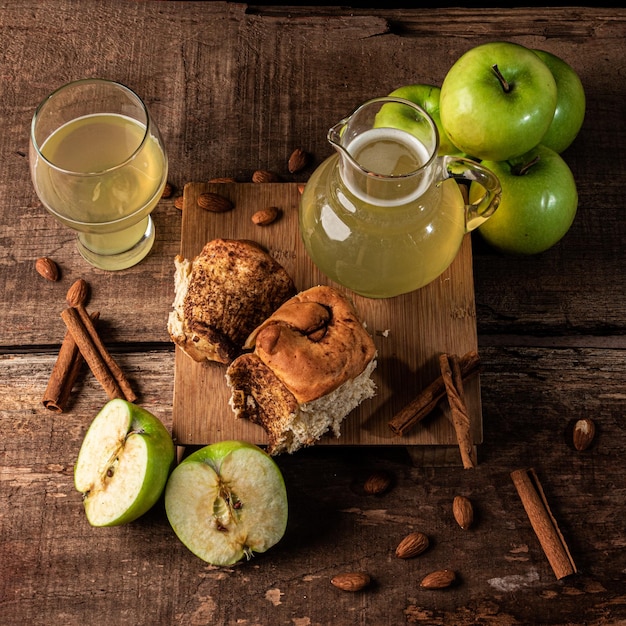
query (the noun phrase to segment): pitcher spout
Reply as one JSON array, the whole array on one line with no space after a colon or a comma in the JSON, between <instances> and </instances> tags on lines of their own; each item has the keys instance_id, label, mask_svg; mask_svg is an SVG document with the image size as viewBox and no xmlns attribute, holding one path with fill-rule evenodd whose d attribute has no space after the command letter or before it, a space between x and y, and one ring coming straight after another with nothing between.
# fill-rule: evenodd
<instances>
[{"instance_id":1,"label":"pitcher spout","mask_svg":"<svg viewBox=\"0 0 626 626\"><path fill-rule=\"evenodd\" d=\"M327 139L339 155L339 173L347 189L362 201L372 204L389 205L405 204L415 200L429 188L435 172L433 165L437 155L438 136L435 124L423 110L413 103L400 98L382 97L369 100L328 130Z\"/></svg>"},{"instance_id":2,"label":"pitcher spout","mask_svg":"<svg viewBox=\"0 0 626 626\"><path fill-rule=\"evenodd\" d=\"M340 153L344 150L342 143L342 137L348 125L350 117L346 117L336 124L329 129L327 135L327 139L332 146Z\"/></svg>"},{"instance_id":3,"label":"pitcher spout","mask_svg":"<svg viewBox=\"0 0 626 626\"><path fill-rule=\"evenodd\" d=\"M348 116L330 128L327 134L327 139L336 152L339 156L341 164L341 169L348 168L360 168L359 164L355 160L348 149L350 142L354 137L347 137L351 116Z\"/></svg>"}]
</instances>

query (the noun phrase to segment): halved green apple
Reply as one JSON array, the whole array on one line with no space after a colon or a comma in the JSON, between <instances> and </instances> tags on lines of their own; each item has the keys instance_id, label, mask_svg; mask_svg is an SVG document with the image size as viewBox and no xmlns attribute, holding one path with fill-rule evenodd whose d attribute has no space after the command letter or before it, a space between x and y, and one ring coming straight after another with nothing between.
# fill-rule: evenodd
<instances>
[{"instance_id":1,"label":"halved green apple","mask_svg":"<svg viewBox=\"0 0 626 626\"><path fill-rule=\"evenodd\" d=\"M176 467L169 478L165 492L165 505L167 517L176 535L189 550L204 561L219 566L234 564L245 557L250 558L254 552L262 553L277 543L285 533L288 515L287 495L283 476L275 461L261 448L246 441L230 440L208 445L194 452Z\"/></svg>"},{"instance_id":2,"label":"halved green apple","mask_svg":"<svg viewBox=\"0 0 626 626\"><path fill-rule=\"evenodd\" d=\"M115 526L133 521L148 511L157 501L163 492L173 465L175 456L173 441L168 431L158 418L143 408L121 399L113 399L104 406L89 426L81 447L74 470L74 480L76 489L83 494L83 501L87 519L92 526Z\"/></svg>"}]
</instances>

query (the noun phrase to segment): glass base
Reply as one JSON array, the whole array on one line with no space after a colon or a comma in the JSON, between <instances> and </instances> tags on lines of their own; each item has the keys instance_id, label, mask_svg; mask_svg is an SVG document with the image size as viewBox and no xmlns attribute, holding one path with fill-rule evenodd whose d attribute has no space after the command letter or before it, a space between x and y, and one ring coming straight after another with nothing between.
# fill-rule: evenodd
<instances>
[{"instance_id":1,"label":"glass base","mask_svg":"<svg viewBox=\"0 0 626 626\"><path fill-rule=\"evenodd\" d=\"M81 242L80 238L77 239L77 246L81 255L88 263L97 268L110 271L126 269L135 265L145 258L150 251L155 241L155 230L152 218L148 216L146 229L140 240L131 248L123 252L111 254L100 254L93 251L88 248ZM113 233L110 237L116 237Z\"/></svg>"}]
</instances>

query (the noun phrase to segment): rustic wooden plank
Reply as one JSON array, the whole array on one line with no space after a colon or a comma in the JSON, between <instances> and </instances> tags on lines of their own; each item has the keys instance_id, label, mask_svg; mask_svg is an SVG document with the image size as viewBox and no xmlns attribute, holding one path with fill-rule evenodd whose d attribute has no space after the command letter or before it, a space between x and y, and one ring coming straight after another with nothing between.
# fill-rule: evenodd
<instances>
[{"instance_id":1,"label":"rustic wooden plank","mask_svg":"<svg viewBox=\"0 0 626 626\"><path fill-rule=\"evenodd\" d=\"M411 82L440 82L457 55L479 42L501 36L506 23L508 39L561 53L580 74L588 93L588 113L581 133L566 155L579 184L580 211L572 229L560 246L534 259L508 259L492 253L473 238L479 332L542 332L553 326L560 332L588 333L602 320L602 333L624 333L624 319L618 312L626 308L626 276L621 269L623 258L622 184L616 173L626 134L622 119L622 96L617 79L626 66L624 9L544 8L540 18L533 9L398 11L342 11L336 7L302 10L200 2L84 2L78 12L68 1L42 4L31 0L4 6L0 28L5 86L0 111L6 127L0 138L0 154L6 171L0 182L0 204L9 208L0 218L4 254L0 268L0 290L9 295L0 302L0 341L3 346L56 344L60 340L62 329L55 310L71 280L81 275L93 285L94 305L109 309L113 342L131 342L140 335L150 341L167 341L163 318L173 296L172 262L180 231L180 215L167 200L156 210L157 249L141 266L113 275L91 269L78 258L70 235L42 211L29 183L27 129L36 104L47 93L70 78L97 73L125 81L145 98L163 132L170 157L171 177L180 190L185 183L227 174L245 183L257 167L277 170L287 181L306 180L313 167L331 152L325 138L327 128L361 101ZM65 271L60 285L46 285L33 271L34 260L42 254L53 256ZM286 164L290 151L300 145L314 155L310 168L296 176L288 175ZM29 70L35 81L20 79L25 51L46 68ZM77 39L67 24L79 18L83 35ZM95 42L91 55L82 54L83 41ZM133 314L138 310L150 311L145 317Z\"/></svg>"},{"instance_id":2,"label":"rustic wooden plank","mask_svg":"<svg viewBox=\"0 0 626 626\"><path fill-rule=\"evenodd\" d=\"M376 396L362 403L342 424L340 438L326 436L319 442L328 445L451 445L457 442L448 405L443 403L432 419L426 419L403 437L394 436L388 425L393 416L439 375L438 355L443 352L460 356L477 349L471 247L468 236L452 265L437 280L420 290L391 299L364 298L328 279L314 266L304 248L298 229L299 190L296 183L190 183L185 186L181 249L181 255L190 261L201 251L206 242L215 238L245 239L257 241L277 259L293 279L299 292L319 284L330 284L351 298L376 346L378 365L372 376L377 386ZM230 392L225 382L225 366L215 363L198 363L177 349L174 400L174 433L177 441L183 445L209 443L218 439L242 438L260 444L267 443L266 433L261 427L246 420L236 420L228 404ZM479 376L467 380L465 392L474 443L479 444L482 438ZM201 209L197 202L199 195L206 191L219 194L231 200L236 209L218 214ZM250 219L259 208L277 206L282 210L282 217L268 227L258 227Z\"/></svg>"},{"instance_id":3,"label":"rustic wooden plank","mask_svg":"<svg viewBox=\"0 0 626 626\"><path fill-rule=\"evenodd\" d=\"M52 414L38 404L54 355L43 353L3 357L0 362L0 427L5 434L0 472L0 619L3 624L92 623L95 612L105 612L112 623L152 624L157 623L287 623L295 615L314 623L352 624L356 606L367 606L367 623L474 624L478 621L520 624L536 623L538 612L549 610L563 623L593 624L626 615L626 601L623 590L626 478L618 463L623 447L623 420L626 350L515 348L486 348L483 352L484 415L487 427L478 470L415 467L401 449L343 448L318 447L278 459L289 491L290 521L285 539L269 553L239 566L217 570L207 566L184 548L170 529L161 504L139 521L123 528L91 529L83 516L79 494L73 489L72 470L86 427L106 398L96 382L86 374L68 414ZM581 573L575 577L557 581L534 536L509 477L510 470L534 465ZM117 355L130 376L141 380L142 403L172 428L167 404L172 392L173 351ZM372 573L377 591L360 595L334 593L328 580L339 571L357 567ZM567 434L572 419L593 416L599 429L595 444L583 454L573 450ZM454 567L461 583L451 591L435 595L417 587L423 573L441 567ZM418 559L403 561L392 556L398 541L413 529L428 533L432 547ZM451 515L451 501L459 492L471 498L476 512L476 524L468 531L459 530ZM389 470L394 478L392 490L375 498L362 493L363 482L373 469Z\"/></svg>"},{"instance_id":4,"label":"rustic wooden plank","mask_svg":"<svg viewBox=\"0 0 626 626\"><path fill-rule=\"evenodd\" d=\"M102 613L111 623L154 624L183 623L440 624L621 623L626 616L623 502L626 490L623 467L626 279L623 270L623 122L626 10L599 7L398 9L264 6L214 2L40 1L0 2L1 159L0 198L0 423L0 624L90 624ZM168 199L157 208L157 248L141 266L114 275L90 270L78 258L70 236L41 211L28 178L28 123L39 98L72 77L103 74L126 82L146 98L165 136L175 185L227 174L245 183L258 167L278 170L288 182L304 181L312 169L293 177L286 172L286 158L297 145L313 153L312 168L331 151L325 140L326 128L363 100L411 82L441 81L452 60L477 43L503 38L553 51L573 64L588 90L588 113L581 134L565 155L579 184L580 210L571 232L554 250L533 259L510 259L495 254L472 237L485 430L477 471L463 472L457 467L414 466L403 448L319 446L279 460L289 488L290 520L287 536L272 552L236 567L216 570L194 558L174 537L160 506L136 524L116 529L89 529L72 486L72 467L86 427L106 398L90 375L82 377L67 414L53 415L39 404L64 329L59 316L66 288L82 275L93 287L91 307L101 310L105 338L141 392L140 400L171 428L174 352L164 328L173 293L173 258L180 246L181 214ZM581 573L557 583L529 525L509 479L510 470L534 465ZM365 594L340 594L328 582L334 572L356 568L370 570L376 584ZM398 538L414 528L430 533L433 547L419 559L402 561L392 556ZM457 568L461 584L443 593L426 593L417 586L426 568ZM594 447L581 454L571 448L568 432L576 417L594 417L599 430ZM471 497L476 507L477 526L463 533L450 518L450 501L459 491ZM379 498L365 497L361 483L374 467L394 474L394 489ZM62 282L46 284L32 270L39 255L51 254L62 265Z\"/></svg>"}]
</instances>

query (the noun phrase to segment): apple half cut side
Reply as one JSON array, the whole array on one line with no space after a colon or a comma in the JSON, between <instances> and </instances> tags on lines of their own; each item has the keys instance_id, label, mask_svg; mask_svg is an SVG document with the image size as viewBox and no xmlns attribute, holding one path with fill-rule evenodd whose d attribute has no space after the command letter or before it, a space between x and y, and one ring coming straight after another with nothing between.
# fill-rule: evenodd
<instances>
[{"instance_id":1,"label":"apple half cut side","mask_svg":"<svg viewBox=\"0 0 626 626\"><path fill-rule=\"evenodd\" d=\"M179 464L170 475L165 492L165 507L168 520L179 539L191 552L206 562L217 566L231 565L241 560L266 551L282 538L286 530L288 514L287 494L283 477L275 461L260 447L245 441L229 440L208 445L193 453Z\"/></svg>"},{"instance_id":2,"label":"apple half cut side","mask_svg":"<svg viewBox=\"0 0 626 626\"><path fill-rule=\"evenodd\" d=\"M174 463L175 451L171 435L159 419L143 408L121 399L115 399L108 402L94 419L88 429L80 449L74 471L75 488L83 494L83 503L87 519L92 526L114 526L132 522L153 507L163 492Z\"/></svg>"}]
</instances>

